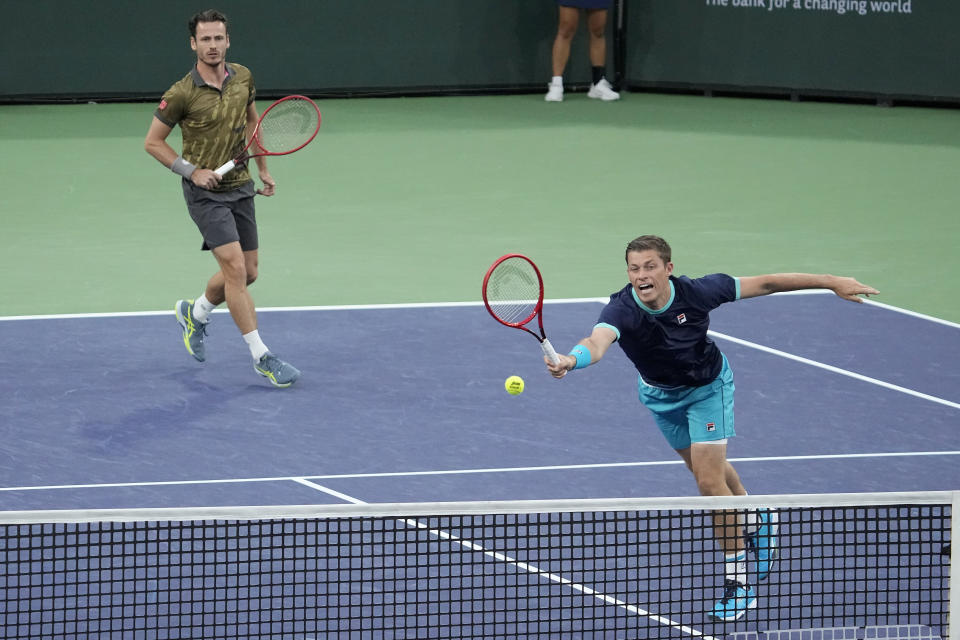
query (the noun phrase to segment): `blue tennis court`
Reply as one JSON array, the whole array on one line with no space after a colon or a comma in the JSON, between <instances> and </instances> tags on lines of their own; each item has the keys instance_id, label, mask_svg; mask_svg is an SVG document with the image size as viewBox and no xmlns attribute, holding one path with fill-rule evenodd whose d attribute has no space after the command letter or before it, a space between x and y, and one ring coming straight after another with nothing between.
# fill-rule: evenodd
<instances>
[{"instance_id":1,"label":"blue tennis court","mask_svg":"<svg viewBox=\"0 0 960 640\"><path fill-rule=\"evenodd\" d=\"M363 502L387 502L693 495L693 482L636 398L636 372L615 348L601 364L557 382L544 372L535 340L493 322L478 304L265 310L260 319L276 347L304 370L303 380L287 391L274 390L255 375L228 316L214 316L207 363L196 363L182 348L172 314L18 319L1 323L8 363L0 375L8 400L1 405L6 444L1 445L0 504L5 509L284 504L342 501L291 480L304 477ZM735 371L738 433L728 449L752 494L953 489L960 480L960 430L956 429L960 400L960 326L874 304L854 305L827 295L785 295L727 305L715 311L712 331ZM603 303L597 301L548 302L545 313L550 339L563 350L589 331ZM504 392L501 381L514 373L526 379L526 393L513 398Z\"/></svg>"},{"instance_id":2,"label":"blue tennis court","mask_svg":"<svg viewBox=\"0 0 960 640\"><path fill-rule=\"evenodd\" d=\"M255 375L228 316L216 316L209 335L207 363L196 363L183 349L172 313L5 319L0 325L10 363L0 374L8 400L1 406L5 437L0 496L2 510L198 507L582 499L689 496L697 489L636 398L636 373L616 349L599 365L557 381L546 375L534 340L494 323L479 304L457 304L264 310L259 317L277 350L303 369L303 378L292 389L275 390ZM135 588L149 614L120 629L150 637L137 621L170 614L187 638L201 625L219 637L248 636L251 629L287 637L435 637L435 624L497 637L702 637L790 628L790 617L844 619L836 584L858 584L861 561L883 577L863 582L873 594L847 631L889 614L882 590L892 569L860 555L862 549L907 544L919 591L937 592L944 577L939 550L949 538L948 511L918 507L881 512L883 539L875 542L876 527L854 531L843 508L818 513L818 534L808 534L810 513L783 509L785 575L761 590L762 612L726 626L704 623L697 603L714 599L718 554L702 520L682 515L559 520L534 515L470 526L457 520L387 517L372 533L322 520L264 525L265 537L301 541L278 555L256 555L199 533L232 528L206 525L189 534L149 526L123 530L120 541L190 564L199 549L209 549L231 569L223 576L204 564L172 579L132 560L111 565L113 588L125 580L153 580L167 590ZM713 335L730 360L738 386L737 433L728 453L752 495L952 490L957 486L960 326L876 304L853 305L827 295L779 295L725 306L714 312ZM603 300L548 302L544 313L551 340L562 350L590 330ZM341 551L319 559L313 550L332 538L367 548L413 545L419 561L400 560L396 552L372 561ZM275 594L268 613L235 609L234 599L250 592L242 577L261 571L256 587ZM916 609L897 613L940 631L941 611L920 598ZM19 630L76 624L68 618L21 618ZM420 596L369 594L369 575L379 587L405 585ZM525 378L526 392L514 398L501 384L512 373ZM511 611L501 615L486 610L507 592ZM375 626L386 608L402 632ZM550 543L574 544L569 558L559 559ZM117 543L117 531L86 535ZM834 593L821 593L823 576L829 576Z\"/></svg>"}]
</instances>

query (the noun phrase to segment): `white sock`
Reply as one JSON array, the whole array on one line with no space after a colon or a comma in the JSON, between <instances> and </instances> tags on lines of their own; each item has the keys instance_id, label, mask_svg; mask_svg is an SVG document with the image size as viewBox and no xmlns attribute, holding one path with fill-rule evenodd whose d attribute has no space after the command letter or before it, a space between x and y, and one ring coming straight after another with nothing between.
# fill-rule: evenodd
<instances>
[{"instance_id":1,"label":"white sock","mask_svg":"<svg viewBox=\"0 0 960 640\"><path fill-rule=\"evenodd\" d=\"M735 581L742 585L746 585L747 562L747 555L745 550L737 554L725 555L725 579Z\"/></svg>"},{"instance_id":2,"label":"white sock","mask_svg":"<svg viewBox=\"0 0 960 640\"><path fill-rule=\"evenodd\" d=\"M255 361L259 361L269 350L260 338L258 330L255 330L242 336L249 348L252 356Z\"/></svg>"},{"instance_id":3,"label":"white sock","mask_svg":"<svg viewBox=\"0 0 960 640\"><path fill-rule=\"evenodd\" d=\"M563 87L563 81L562 76L553 76L551 80L551 84L555 86Z\"/></svg>"},{"instance_id":4,"label":"white sock","mask_svg":"<svg viewBox=\"0 0 960 640\"><path fill-rule=\"evenodd\" d=\"M758 517L758 510L754 509L747 509L744 515L745 521L743 529L746 534L750 535L757 532L759 522Z\"/></svg>"},{"instance_id":5,"label":"white sock","mask_svg":"<svg viewBox=\"0 0 960 640\"><path fill-rule=\"evenodd\" d=\"M208 322L208 316L216 306L209 302L205 296L205 293L194 301L193 315L196 320L202 323Z\"/></svg>"}]
</instances>

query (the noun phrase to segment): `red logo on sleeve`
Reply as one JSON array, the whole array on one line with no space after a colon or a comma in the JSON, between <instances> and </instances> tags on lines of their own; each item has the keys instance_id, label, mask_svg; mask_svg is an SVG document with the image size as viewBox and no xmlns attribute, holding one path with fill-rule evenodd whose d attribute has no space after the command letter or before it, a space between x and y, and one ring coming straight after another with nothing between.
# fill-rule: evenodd
<instances>
[{"instance_id":1,"label":"red logo on sleeve","mask_svg":"<svg viewBox=\"0 0 960 640\"><path fill-rule=\"evenodd\" d=\"M167 101L162 99L160 103L159 104L159 108L160 110L164 110L165 109L167 105Z\"/></svg>"}]
</instances>

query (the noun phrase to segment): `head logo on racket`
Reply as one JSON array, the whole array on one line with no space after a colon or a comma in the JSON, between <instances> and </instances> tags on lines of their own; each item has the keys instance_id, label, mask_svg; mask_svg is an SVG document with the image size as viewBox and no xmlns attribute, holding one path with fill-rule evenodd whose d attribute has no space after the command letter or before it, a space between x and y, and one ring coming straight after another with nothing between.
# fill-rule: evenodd
<instances>
[{"instance_id":1,"label":"head logo on racket","mask_svg":"<svg viewBox=\"0 0 960 640\"><path fill-rule=\"evenodd\" d=\"M537 339L545 356L556 365L559 361L558 355L547 338L543 327L542 312L544 293L543 281L539 270L530 258L520 254L509 254L498 258L488 270L483 281L482 293L485 306L489 313L499 322L507 326L523 330ZM526 327L535 317L538 321L539 334Z\"/></svg>"},{"instance_id":2,"label":"head logo on racket","mask_svg":"<svg viewBox=\"0 0 960 640\"><path fill-rule=\"evenodd\" d=\"M286 155L302 149L314 139L320 129L321 115L318 106L310 99L301 95L291 95L280 99L271 104L260 117L253 134L247 144L237 156L216 169L215 173L221 177L238 165L242 165L252 158L263 156L273 156ZM250 148L255 144L255 150Z\"/></svg>"}]
</instances>

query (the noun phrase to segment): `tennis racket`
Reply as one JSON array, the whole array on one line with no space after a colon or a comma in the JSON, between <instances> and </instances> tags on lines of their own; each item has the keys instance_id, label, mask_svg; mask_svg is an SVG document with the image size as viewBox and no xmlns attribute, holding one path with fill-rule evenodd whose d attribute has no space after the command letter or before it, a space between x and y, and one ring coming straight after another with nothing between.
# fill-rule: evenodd
<instances>
[{"instance_id":1,"label":"tennis racket","mask_svg":"<svg viewBox=\"0 0 960 640\"><path fill-rule=\"evenodd\" d=\"M321 115L318 106L310 99L301 95L292 95L280 99L271 104L260 117L250 140L239 155L216 169L215 173L221 177L237 166L245 164L249 159L261 156L276 156L289 154L301 149L311 142L318 133L321 121Z\"/></svg>"},{"instance_id":2,"label":"tennis racket","mask_svg":"<svg viewBox=\"0 0 960 640\"><path fill-rule=\"evenodd\" d=\"M540 272L531 259L519 254L508 254L497 259L489 269L484 277L482 291L484 303L489 313L499 322L507 326L524 330L538 340L545 356L554 364L559 363L559 357L544 333L542 314L544 287ZM539 335L525 326L535 318L539 321Z\"/></svg>"}]
</instances>

